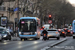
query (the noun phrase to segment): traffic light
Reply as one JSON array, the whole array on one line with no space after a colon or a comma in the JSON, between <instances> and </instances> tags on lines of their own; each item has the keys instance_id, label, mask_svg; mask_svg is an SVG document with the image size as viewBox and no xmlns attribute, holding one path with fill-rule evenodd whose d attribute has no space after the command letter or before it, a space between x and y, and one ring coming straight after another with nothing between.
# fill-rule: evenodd
<instances>
[{"instance_id":1,"label":"traffic light","mask_svg":"<svg viewBox=\"0 0 75 50\"><path fill-rule=\"evenodd\" d=\"M52 17L51 19L52 15L49 15L49 20L52 20Z\"/></svg>"},{"instance_id":2,"label":"traffic light","mask_svg":"<svg viewBox=\"0 0 75 50\"><path fill-rule=\"evenodd\" d=\"M71 27L71 24L70 25Z\"/></svg>"}]
</instances>

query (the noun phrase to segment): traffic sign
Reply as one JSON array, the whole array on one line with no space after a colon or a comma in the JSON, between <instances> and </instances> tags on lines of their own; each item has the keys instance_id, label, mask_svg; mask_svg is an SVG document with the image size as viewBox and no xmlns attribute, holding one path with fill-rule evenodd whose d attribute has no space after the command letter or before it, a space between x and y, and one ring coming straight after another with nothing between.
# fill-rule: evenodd
<instances>
[{"instance_id":1,"label":"traffic sign","mask_svg":"<svg viewBox=\"0 0 75 50\"><path fill-rule=\"evenodd\" d=\"M52 20L49 20L48 23L51 24L52 22Z\"/></svg>"}]
</instances>

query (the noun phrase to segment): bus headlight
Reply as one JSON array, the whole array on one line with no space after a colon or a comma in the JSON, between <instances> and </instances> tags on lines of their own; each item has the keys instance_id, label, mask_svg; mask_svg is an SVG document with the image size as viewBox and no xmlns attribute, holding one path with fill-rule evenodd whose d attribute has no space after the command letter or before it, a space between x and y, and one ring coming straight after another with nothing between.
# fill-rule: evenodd
<instances>
[{"instance_id":1,"label":"bus headlight","mask_svg":"<svg viewBox=\"0 0 75 50\"><path fill-rule=\"evenodd\" d=\"M37 34L37 32L34 33Z\"/></svg>"},{"instance_id":2,"label":"bus headlight","mask_svg":"<svg viewBox=\"0 0 75 50\"><path fill-rule=\"evenodd\" d=\"M21 34L21 32L18 33Z\"/></svg>"}]
</instances>

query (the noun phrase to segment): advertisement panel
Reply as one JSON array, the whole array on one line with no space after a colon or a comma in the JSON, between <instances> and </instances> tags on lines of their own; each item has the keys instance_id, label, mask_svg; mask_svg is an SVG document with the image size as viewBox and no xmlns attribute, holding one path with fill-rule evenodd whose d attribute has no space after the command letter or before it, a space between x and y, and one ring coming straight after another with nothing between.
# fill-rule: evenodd
<instances>
[{"instance_id":1,"label":"advertisement panel","mask_svg":"<svg viewBox=\"0 0 75 50\"><path fill-rule=\"evenodd\" d=\"M6 26L7 22L7 18L5 17L1 17L1 24L2 26Z\"/></svg>"}]
</instances>

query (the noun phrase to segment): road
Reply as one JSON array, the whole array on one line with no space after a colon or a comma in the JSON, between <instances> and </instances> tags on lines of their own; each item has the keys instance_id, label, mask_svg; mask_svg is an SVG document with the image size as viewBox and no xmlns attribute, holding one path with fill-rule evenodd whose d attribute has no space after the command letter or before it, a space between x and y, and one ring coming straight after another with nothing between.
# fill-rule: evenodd
<instances>
[{"instance_id":1,"label":"road","mask_svg":"<svg viewBox=\"0 0 75 50\"><path fill-rule=\"evenodd\" d=\"M57 42L64 39L65 38L60 38L60 40L55 39L57 38L52 38L46 41L44 41L43 42L42 37L38 40L34 40L30 39L26 41L19 41L21 40L13 41L8 41L0 42L0 50L40 50L40 49L49 45Z\"/></svg>"},{"instance_id":2,"label":"road","mask_svg":"<svg viewBox=\"0 0 75 50\"><path fill-rule=\"evenodd\" d=\"M64 42L55 46L50 49L47 50L75 50L75 39L71 38L73 37L69 37L68 36L67 41Z\"/></svg>"}]
</instances>

